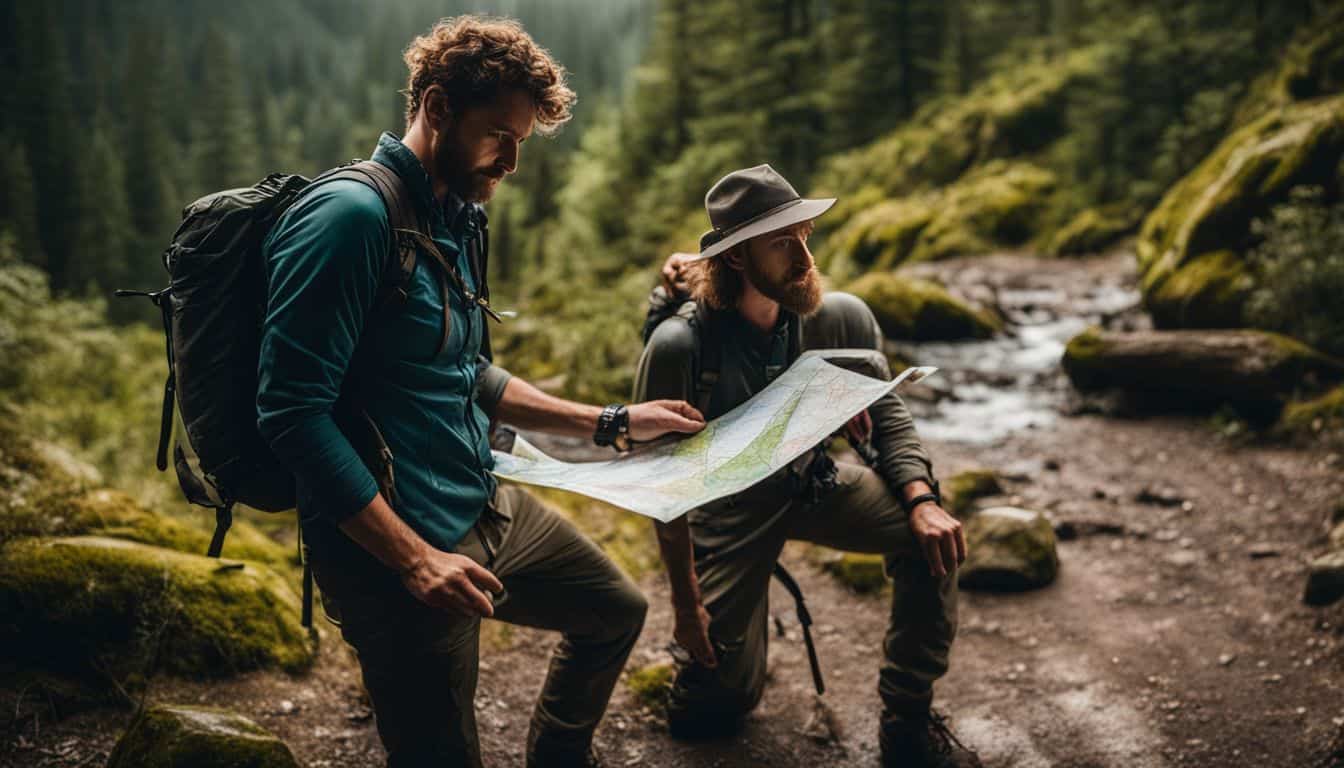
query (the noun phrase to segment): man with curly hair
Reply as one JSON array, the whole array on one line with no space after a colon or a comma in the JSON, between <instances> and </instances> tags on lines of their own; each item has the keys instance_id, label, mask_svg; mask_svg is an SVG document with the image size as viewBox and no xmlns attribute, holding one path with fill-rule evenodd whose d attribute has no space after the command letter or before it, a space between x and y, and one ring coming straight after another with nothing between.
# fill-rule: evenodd
<instances>
[{"instance_id":1,"label":"man with curly hair","mask_svg":"<svg viewBox=\"0 0 1344 768\"><path fill-rule=\"evenodd\" d=\"M442 21L409 45L406 137L384 132L372 157L415 205L421 223L417 258L394 311L382 306L380 290L395 259L391 215L378 189L344 177L315 185L288 209L264 242L269 290L259 367L258 426L276 454L296 474L303 535L327 611L339 615L343 636L355 648L390 766L472 766L481 764L474 705L481 617L561 632L533 717L526 744L528 765L589 765L592 735L644 620L647 602L632 582L570 523L516 486L497 486L488 437L491 416L523 427L597 437L601 443L700 430L704 420L685 402L659 402L601 408L554 398L489 363L482 204L517 166L521 146L533 133L550 134L568 119L574 96L559 65L514 21L465 16ZM360 451L374 435L376 452Z\"/></svg>"},{"instance_id":2,"label":"man with curly hair","mask_svg":"<svg viewBox=\"0 0 1344 768\"><path fill-rule=\"evenodd\" d=\"M931 707L934 681L945 673L956 626L956 571L968 551L961 523L943 509L929 458L900 397L891 391L851 421L845 431L872 466L832 461L822 445L761 483L657 526L660 549L670 582L676 644L682 649L667 714L673 736L693 737L732 733L761 699L767 677L768 586L786 540L804 540L843 550L882 554L893 588L878 689L883 703L879 740L884 766L975 766L979 760L959 743ZM815 219L829 209L835 199L803 200L785 178L766 164L729 173L704 198L712 227L701 239L699 254L673 254L664 266L665 284L654 290L635 387L635 399L676 398L692 402L709 419L727 413L759 392L805 350L845 349L843 364L879 378L890 378L877 321L865 302L848 293L825 293L807 242Z\"/></svg>"}]
</instances>

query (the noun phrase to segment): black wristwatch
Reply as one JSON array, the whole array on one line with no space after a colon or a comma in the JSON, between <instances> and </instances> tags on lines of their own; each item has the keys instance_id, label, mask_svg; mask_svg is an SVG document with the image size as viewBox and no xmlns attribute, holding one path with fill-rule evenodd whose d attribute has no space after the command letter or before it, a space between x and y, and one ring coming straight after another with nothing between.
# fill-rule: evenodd
<instances>
[{"instance_id":1,"label":"black wristwatch","mask_svg":"<svg viewBox=\"0 0 1344 768\"><path fill-rule=\"evenodd\" d=\"M625 405L613 404L605 407L599 417L593 440L597 446L610 446L621 452L630 450L630 443L628 434L629 428L629 414Z\"/></svg>"},{"instance_id":2,"label":"black wristwatch","mask_svg":"<svg viewBox=\"0 0 1344 768\"><path fill-rule=\"evenodd\" d=\"M939 484L937 480L932 480L930 483L932 491L918 495L908 500L901 500L901 506L907 516L911 514L916 507L926 502L932 501L942 507L942 499Z\"/></svg>"}]
</instances>

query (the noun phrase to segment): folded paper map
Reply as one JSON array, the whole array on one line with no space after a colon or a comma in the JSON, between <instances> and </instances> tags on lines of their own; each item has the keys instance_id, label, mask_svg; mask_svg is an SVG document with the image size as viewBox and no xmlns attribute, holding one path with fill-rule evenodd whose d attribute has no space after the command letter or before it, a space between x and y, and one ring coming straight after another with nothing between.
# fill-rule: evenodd
<instances>
[{"instance_id":1,"label":"folded paper map","mask_svg":"<svg viewBox=\"0 0 1344 768\"><path fill-rule=\"evenodd\" d=\"M500 478L579 493L666 522L708 502L741 491L765 479L841 428L848 420L903 383L921 380L937 370L931 367L911 367L889 382L839 367L846 361L878 355L874 350L815 350L804 354L758 394L723 416L709 422L701 432L687 437L665 438L604 461L568 462L553 459L519 437L510 453L494 452L496 475Z\"/></svg>"}]
</instances>

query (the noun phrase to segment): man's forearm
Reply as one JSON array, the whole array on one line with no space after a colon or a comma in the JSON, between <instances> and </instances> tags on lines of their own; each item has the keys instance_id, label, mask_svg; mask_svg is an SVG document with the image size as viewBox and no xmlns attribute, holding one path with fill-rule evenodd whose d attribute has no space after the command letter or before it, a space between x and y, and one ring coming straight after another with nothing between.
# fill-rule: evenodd
<instances>
[{"instance_id":1,"label":"man's forearm","mask_svg":"<svg viewBox=\"0 0 1344 768\"><path fill-rule=\"evenodd\" d=\"M432 547L396 514L380 493L361 511L343 520L339 525L343 532L385 565L400 574L413 569L423 560Z\"/></svg>"},{"instance_id":2,"label":"man's forearm","mask_svg":"<svg viewBox=\"0 0 1344 768\"><path fill-rule=\"evenodd\" d=\"M602 411L602 407L574 402L550 395L514 375L508 382L496 407L495 418L523 429L531 429L582 437L591 437L596 430L598 419Z\"/></svg>"},{"instance_id":3,"label":"man's forearm","mask_svg":"<svg viewBox=\"0 0 1344 768\"><path fill-rule=\"evenodd\" d=\"M694 570L694 559L691 534L686 517L681 517L669 523L655 522L660 553L668 574L674 610L693 610L701 601L698 583Z\"/></svg>"}]
</instances>

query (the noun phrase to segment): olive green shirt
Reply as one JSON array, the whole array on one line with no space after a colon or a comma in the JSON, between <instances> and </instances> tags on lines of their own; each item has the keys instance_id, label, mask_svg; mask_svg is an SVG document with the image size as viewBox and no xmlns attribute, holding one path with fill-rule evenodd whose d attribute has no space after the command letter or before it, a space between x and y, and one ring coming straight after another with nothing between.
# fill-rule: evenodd
<instances>
[{"instance_id":1,"label":"olive green shirt","mask_svg":"<svg viewBox=\"0 0 1344 768\"><path fill-rule=\"evenodd\" d=\"M707 419L718 417L760 392L787 364L789 313L782 311L779 323L769 332L758 329L736 312L722 312L716 317L713 328L721 346L719 375L710 397ZM695 403L701 351L698 329L687 318L674 314L655 324L638 365L633 401L675 399ZM868 408L873 422L872 444L880 458L875 468L898 499L905 484L918 479L932 483L932 464L917 434L911 414L894 390ZM882 335L873 313L861 299L844 292L825 293L819 312L801 320L801 351L824 349L882 349ZM654 307L668 307L668 299L659 287L650 301ZM891 371L884 363L881 370L862 372L890 380Z\"/></svg>"}]
</instances>

